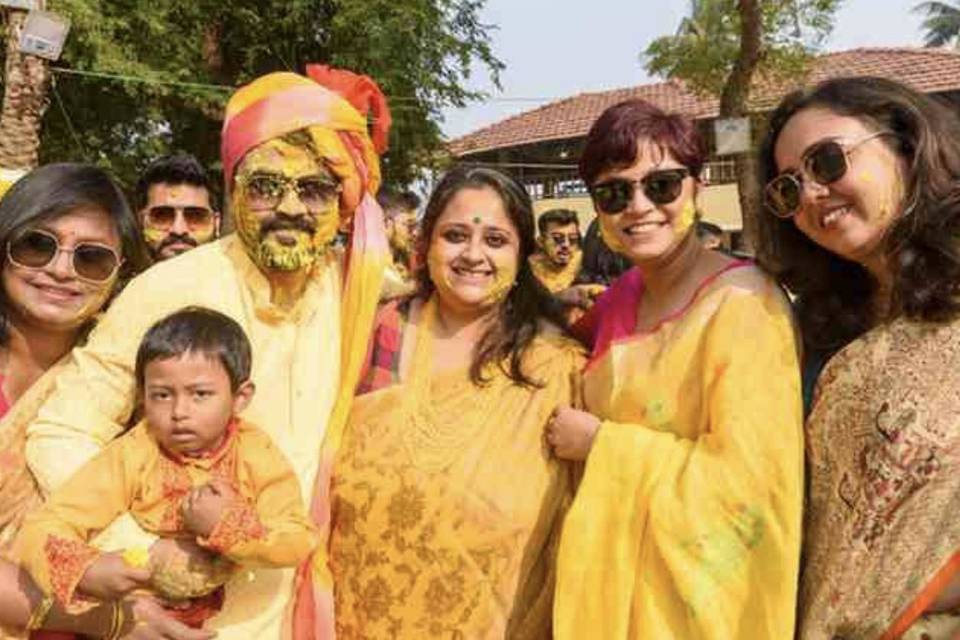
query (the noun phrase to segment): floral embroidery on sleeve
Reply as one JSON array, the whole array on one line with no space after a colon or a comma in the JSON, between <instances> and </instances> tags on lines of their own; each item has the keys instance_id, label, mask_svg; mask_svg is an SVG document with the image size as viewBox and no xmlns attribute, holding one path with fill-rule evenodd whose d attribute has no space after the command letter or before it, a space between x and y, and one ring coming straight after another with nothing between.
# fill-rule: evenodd
<instances>
[{"instance_id":1,"label":"floral embroidery on sleeve","mask_svg":"<svg viewBox=\"0 0 960 640\"><path fill-rule=\"evenodd\" d=\"M98 551L78 540L69 539L50 534L44 546L44 551L48 565L51 586L54 598L70 610L85 609L86 605L94 603L74 593L78 584L88 567L96 560L99 555Z\"/></svg>"},{"instance_id":2,"label":"floral embroidery on sleeve","mask_svg":"<svg viewBox=\"0 0 960 640\"><path fill-rule=\"evenodd\" d=\"M261 522L254 508L245 501L238 499L228 505L208 538L200 541L206 546L220 553L228 552L237 545L254 540L265 538L267 534L267 529Z\"/></svg>"}]
</instances>

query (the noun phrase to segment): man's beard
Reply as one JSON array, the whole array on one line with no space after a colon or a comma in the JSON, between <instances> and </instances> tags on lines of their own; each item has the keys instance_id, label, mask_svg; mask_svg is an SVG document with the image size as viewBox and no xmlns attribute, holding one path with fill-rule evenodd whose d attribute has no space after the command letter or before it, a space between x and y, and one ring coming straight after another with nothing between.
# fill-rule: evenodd
<instances>
[{"instance_id":1,"label":"man's beard","mask_svg":"<svg viewBox=\"0 0 960 640\"><path fill-rule=\"evenodd\" d=\"M278 214L265 221L260 228L260 239L256 249L258 261L263 267L280 271L294 271L311 267L323 249L316 246L314 242L314 235L317 225L313 218L306 216L291 217ZM277 231L293 231L294 244L284 244L275 236Z\"/></svg>"},{"instance_id":2,"label":"man's beard","mask_svg":"<svg viewBox=\"0 0 960 640\"><path fill-rule=\"evenodd\" d=\"M162 259L163 253L165 249L175 244L185 244L189 245L191 249L197 247L199 243L191 236L187 234L178 234L170 233L152 253L155 260ZM187 249L173 255L178 255L189 250Z\"/></svg>"},{"instance_id":3,"label":"man's beard","mask_svg":"<svg viewBox=\"0 0 960 640\"><path fill-rule=\"evenodd\" d=\"M560 268L567 266L573 258L572 252L568 252L562 255L561 252L557 252L551 256L548 253L548 257L555 267Z\"/></svg>"}]
</instances>

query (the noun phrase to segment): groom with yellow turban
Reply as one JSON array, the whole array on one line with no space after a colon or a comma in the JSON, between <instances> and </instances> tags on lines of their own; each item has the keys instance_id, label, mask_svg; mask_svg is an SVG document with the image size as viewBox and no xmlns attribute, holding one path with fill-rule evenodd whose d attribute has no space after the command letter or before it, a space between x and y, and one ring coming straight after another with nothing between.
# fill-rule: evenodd
<instances>
[{"instance_id":1,"label":"groom with yellow turban","mask_svg":"<svg viewBox=\"0 0 960 640\"><path fill-rule=\"evenodd\" d=\"M381 212L374 198L381 180L377 153L384 151L390 118L383 96L370 78L311 64L306 77L290 73L271 73L236 91L227 105L222 140L222 157L226 190L237 233L155 266L130 282L100 321L85 346L73 350L61 373L37 392L48 395L34 416L15 415L13 419L27 425L26 457L37 485L44 495L66 481L77 468L123 431L136 406L133 366L137 347L147 327L174 311L190 305L209 307L230 316L244 328L253 346L253 380L258 390L242 416L265 430L290 461L299 480L302 494L319 526L327 526L325 495L331 456L336 447L361 366L388 256ZM224 607L208 624L223 639L293 637L294 616L315 631L327 628L325 594L329 589L320 557L317 565L294 570L260 569L242 572L227 583ZM117 548L149 545L131 523L118 522L114 534L100 544ZM150 548L156 565L180 553L162 540ZM350 237L346 252L333 246L340 230ZM368 131L367 111L372 111L373 123Z\"/></svg>"}]
</instances>

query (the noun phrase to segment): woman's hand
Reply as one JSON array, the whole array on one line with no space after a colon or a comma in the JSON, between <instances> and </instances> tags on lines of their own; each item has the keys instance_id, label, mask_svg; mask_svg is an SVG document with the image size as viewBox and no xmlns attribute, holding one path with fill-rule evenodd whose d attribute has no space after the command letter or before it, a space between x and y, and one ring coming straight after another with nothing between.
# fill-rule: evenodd
<instances>
[{"instance_id":1,"label":"woman's hand","mask_svg":"<svg viewBox=\"0 0 960 640\"><path fill-rule=\"evenodd\" d=\"M128 565L123 559L121 553L103 553L87 568L77 586L77 591L85 595L104 601L117 600L135 589L147 587L151 577L151 571L147 568L139 568Z\"/></svg>"},{"instance_id":2,"label":"woman's hand","mask_svg":"<svg viewBox=\"0 0 960 640\"><path fill-rule=\"evenodd\" d=\"M187 626L167 615L162 606L149 597L139 597L124 602L124 620L119 637L124 640L209 640L215 637L216 633L208 630L194 629Z\"/></svg>"},{"instance_id":3,"label":"woman's hand","mask_svg":"<svg viewBox=\"0 0 960 640\"><path fill-rule=\"evenodd\" d=\"M554 453L558 458L577 461L585 460L590 452L596 433L600 426L601 422L594 414L564 406L556 408L547 424L546 433L547 442L552 446Z\"/></svg>"},{"instance_id":4,"label":"woman's hand","mask_svg":"<svg viewBox=\"0 0 960 640\"><path fill-rule=\"evenodd\" d=\"M593 305L597 297L605 291L606 287L602 285L588 284L583 285L574 285L562 291L555 294L556 299L566 306L574 306L582 309L587 310Z\"/></svg>"},{"instance_id":5,"label":"woman's hand","mask_svg":"<svg viewBox=\"0 0 960 640\"><path fill-rule=\"evenodd\" d=\"M194 539L160 539L150 547L150 563L153 573L151 584L152 592L164 598L173 599L184 599L207 594L218 586L223 585L233 572L234 565L224 557L202 547Z\"/></svg>"}]
</instances>

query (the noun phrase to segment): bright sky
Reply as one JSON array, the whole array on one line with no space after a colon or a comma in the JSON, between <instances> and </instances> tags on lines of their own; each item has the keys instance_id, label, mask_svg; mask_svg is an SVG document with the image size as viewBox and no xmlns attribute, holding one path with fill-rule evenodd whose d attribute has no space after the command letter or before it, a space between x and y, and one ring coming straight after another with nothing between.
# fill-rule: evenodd
<instances>
[{"instance_id":1,"label":"bright sky","mask_svg":"<svg viewBox=\"0 0 960 640\"><path fill-rule=\"evenodd\" d=\"M507 66L501 77L502 91L496 92L485 74L477 73L469 86L491 92L490 100L462 109L447 109L442 127L448 137L456 137L550 101L585 92L632 86L652 81L644 69L640 54L652 40L661 35L674 33L689 6L688 0L487 0L482 20L499 27L492 35L494 52ZM921 0L842 0L832 36L825 48L831 51L874 46L918 46L922 45L921 16L910 11Z\"/></svg>"}]
</instances>

